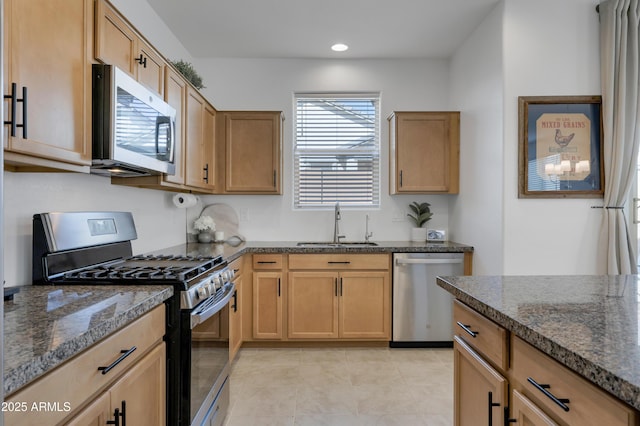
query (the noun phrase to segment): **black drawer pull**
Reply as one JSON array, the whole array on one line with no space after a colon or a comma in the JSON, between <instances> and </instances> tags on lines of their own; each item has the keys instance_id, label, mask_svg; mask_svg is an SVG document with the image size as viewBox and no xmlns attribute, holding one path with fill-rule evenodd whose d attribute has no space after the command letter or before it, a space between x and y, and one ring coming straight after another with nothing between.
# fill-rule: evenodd
<instances>
[{"instance_id":1,"label":"black drawer pull","mask_svg":"<svg viewBox=\"0 0 640 426\"><path fill-rule=\"evenodd\" d=\"M257 261L258 264L275 264L278 262L274 261Z\"/></svg>"},{"instance_id":2,"label":"black drawer pull","mask_svg":"<svg viewBox=\"0 0 640 426\"><path fill-rule=\"evenodd\" d=\"M474 338L476 338L479 333L478 331L472 331L469 327L471 326L469 325L465 325L458 321L456 324L460 327L466 332Z\"/></svg>"},{"instance_id":3,"label":"black drawer pull","mask_svg":"<svg viewBox=\"0 0 640 426\"><path fill-rule=\"evenodd\" d=\"M98 370L102 372L103 376L104 375L106 374L121 362L130 355L137 349L136 346L131 347L133 348L126 350L126 349L119 351L122 355L111 364L109 366L103 367L98 367Z\"/></svg>"},{"instance_id":4,"label":"black drawer pull","mask_svg":"<svg viewBox=\"0 0 640 426\"><path fill-rule=\"evenodd\" d=\"M328 264L349 264L352 262L348 261L328 261Z\"/></svg>"},{"instance_id":5,"label":"black drawer pull","mask_svg":"<svg viewBox=\"0 0 640 426\"><path fill-rule=\"evenodd\" d=\"M535 380L528 376L527 381L530 383L560 407L566 412L569 412L570 407L565 404L571 403L569 399L562 398L558 398L546 389L550 389L550 385L546 384L538 384Z\"/></svg>"}]
</instances>

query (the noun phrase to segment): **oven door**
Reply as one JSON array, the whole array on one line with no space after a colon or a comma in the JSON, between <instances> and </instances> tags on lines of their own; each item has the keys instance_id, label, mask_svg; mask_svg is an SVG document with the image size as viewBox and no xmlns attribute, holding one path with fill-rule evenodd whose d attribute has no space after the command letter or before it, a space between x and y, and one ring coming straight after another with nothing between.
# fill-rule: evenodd
<instances>
[{"instance_id":1,"label":"oven door","mask_svg":"<svg viewBox=\"0 0 640 426\"><path fill-rule=\"evenodd\" d=\"M197 306L183 318L189 322L187 327L190 337L183 347L190 349L187 363L183 356L183 377L189 377L189 383L184 383L184 387L188 389L188 401L184 401L189 408L189 425L221 425L227 411L229 401L228 396L229 389L226 382L229 374L229 301L235 290L235 286L229 282L225 287L223 293L217 295L216 300L208 299Z\"/></svg>"}]
</instances>

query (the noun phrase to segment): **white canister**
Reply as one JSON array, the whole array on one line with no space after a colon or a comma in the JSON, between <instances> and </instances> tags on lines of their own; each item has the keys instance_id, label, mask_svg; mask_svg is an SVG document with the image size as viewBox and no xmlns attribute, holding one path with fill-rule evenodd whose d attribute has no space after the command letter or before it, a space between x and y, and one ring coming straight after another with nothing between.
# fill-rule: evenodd
<instances>
[{"instance_id":1,"label":"white canister","mask_svg":"<svg viewBox=\"0 0 640 426\"><path fill-rule=\"evenodd\" d=\"M214 234L214 239L216 242L220 242L224 241L224 232L222 231L215 231Z\"/></svg>"}]
</instances>

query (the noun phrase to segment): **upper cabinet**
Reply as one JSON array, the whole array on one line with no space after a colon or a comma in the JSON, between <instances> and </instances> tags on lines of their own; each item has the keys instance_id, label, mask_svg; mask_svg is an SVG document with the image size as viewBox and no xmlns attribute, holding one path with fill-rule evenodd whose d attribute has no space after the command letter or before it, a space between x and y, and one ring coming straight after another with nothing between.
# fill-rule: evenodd
<instances>
[{"instance_id":1,"label":"upper cabinet","mask_svg":"<svg viewBox=\"0 0 640 426\"><path fill-rule=\"evenodd\" d=\"M389 118L390 146L390 194L457 194L459 190L459 112L394 112Z\"/></svg>"},{"instance_id":2,"label":"upper cabinet","mask_svg":"<svg viewBox=\"0 0 640 426\"><path fill-rule=\"evenodd\" d=\"M196 90L189 86L187 90L186 113L186 121L187 125L185 150L186 162L186 185L197 188L206 192L213 192L215 188L215 110Z\"/></svg>"},{"instance_id":3,"label":"upper cabinet","mask_svg":"<svg viewBox=\"0 0 640 426\"><path fill-rule=\"evenodd\" d=\"M93 32L93 0L54 0L40 1L4 0L4 64L5 124L5 153L5 169L15 171L63 170L88 172L91 161L90 141L91 103L91 63Z\"/></svg>"},{"instance_id":4,"label":"upper cabinet","mask_svg":"<svg viewBox=\"0 0 640 426\"><path fill-rule=\"evenodd\" d=\"M228 111L220 112L218 121L220 146L218 152L220 171L218 175L224 185L220 185L219 193L230 194L281 194L281 178L282 126L283 116L281 112L269 111L254 112L246 111Z\"/></svg>"},{"instance_id":5,"label":"upper cabinet","mask_svg":"<svg viewBox=\"0 0 640 426\"><path fill-rule=\"evenodd\" d=\"M111 5L104 0L97 0L96 5L95 22L96 26L95 43L95 57L104 63L116 66L127 72L141 83L162 96L164 91L165 83L164 75L165 69L165 62L161 55L155 51Z\"/></svg>"}]
</instances>

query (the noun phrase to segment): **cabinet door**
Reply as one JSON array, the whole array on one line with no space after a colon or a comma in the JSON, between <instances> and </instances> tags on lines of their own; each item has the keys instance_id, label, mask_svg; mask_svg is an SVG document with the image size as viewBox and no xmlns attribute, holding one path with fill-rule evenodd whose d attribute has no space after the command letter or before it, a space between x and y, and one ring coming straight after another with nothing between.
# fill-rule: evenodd
<instances>
[{"instance_id":1,"label":"cabinet door","mask_svg":"<svg viewBox=\"0 0 640 426\"><path fill-rule=\"evenodd\" d=\"M104 0L98 0L96 3L96 12L95 57L103 63L116 66L129 74L137 79L137 63L133 61L137 54L137 35L115 10Z\"/></svg>"},{"instance_id":2,"label":"cabinet door","mask_svg":"<svg viewBox=\"0 0 640 426\"><path fill-rule=\"evenodd\" d=\"M479 424L502 425L504 418L504 411L507 401L507 380L461 339L454 335L454 425L459 426L474 426Z\"/></svg>"},{"instance_id":3,"label":"cabinet door","mask_svg":"<svg viewBox=\"0 0 640 426\"><path fill-rule=\"evenodd\" d=\"M458 193L459 181L459 112L399 112L394 115L390 125L391 133L391 152L395 159L392 163L391 193Z\"/></svg>"},{"instance_id":4,"label":"cabinet door","mask_svg":"<svg viewBox=\"0 0 640 426\"><path fill-rule=\"evenodd\" d=\"M166 425L166 376L165 361L166 355L165 344L161 343L157 346L135 365L120 379L110 389L112 413L115 408L122 409L124 401L125 407L126 424L135 425Z\"/></svg>"},{"instance_id":5,"label":"cabinet door","mask_svg":"<svg viewBox=\"0 0 640 426\"><path fill-rule=\"evenodd\" d=\"M279 194L281 190L281 112L225 112L225 184L224 191L231 193L260 193Z\"/></svg>"},{"instance_id":6,"label":"cabinet door","mask_svg":"<svg viewBox=\"0 0 640 426\"><path fill-rule=\"evenodd\" d=\"M390 281L388 272L341 272L339 280L340 308L340 334L341 338L390 339Z\"/></svg>"},{"instance_id":7,"label":"cabinet door","mask_svg":"<svg viewBox=\"0 0 640 426\"><path fill-rule=\"evenodd\" d=\"M557 423L555 422L549 417L537 406L531 401L515 389L512 392L512 398L511 405L512 417L517 425L528 426L557 426Z\"/></svg>"},{"instance_id":8,"label":"cabinet door","mask_svg":"<svg viewBox=\"0 0 640 426\"><path fill-rule=\"evenodd\" d=\"M204 108L206 100L197 92L189 87L187 89L186 116L187 118L185 123L186 127L186 185L202 188L206 188L204 161L205 154L204 145Z\"/></svg>"},{"instance_id":9,"label":"cabinet door","mask_svg":"<svg viewBox=\"0 0 640 426\"><path fill-rule=\"evenodd\" d=\"M107 391L95 400L88 406L81 411L68 422L65 426L102 426L107 424L106 422L114 419L113 413L110 410L110 396Z\"/></svg>"},{"instance_id":10,"label":"cabinet door","mask_svg":"<svg viewBox=\"0 0 640 426\"><path fill-rule=\"evenodd\" d=\"M164 93L165 80L164 76L165 70L165 61L156 51L143 40L138 39L138 45L137 56L134 60L137 66L137 79L139 82L155 92L162 97Z\"/></svg>"},{"instance_id":11,"label":"cabinet door","mask_svg":"<svg viewBox=\"0 0 640 426\"><path fill-rule=\"evenodd\" d=\"M185 159L184 155L185 149L185 126L184 126L186 110L187 90L187 84L183 77L172 69L167 66L166 71L165 101L176 110L175 137L175 174L171 175L164 175L164 181L180 185L185 183Z\"/></svg>"},{"instance_id":12,"label":"cabinet door","mask_svg":"<svg viewBox=\"0 0 640 426\"><path fill-rule=\"evenodd\" d=\"M203 141L204 158L203 159L203 168L205 175L205 186L207 190L213 192L216 187L216 180L215 143L216 145L215 133L216 111L210 104L205 102L203 114L204 114Z\"/></svg>"},{"instance_id":13,"label":"cabinet door","mask_svg":"<svg viewBox=\"0 0 640 426\"><path fill-rule=\"evenodd\" d=\"M5 96L12 93L12 83L16 83L16 99L23 99L23 87L27 90L25 102L17 102L13 109L11 100L5 99L5 121L13 115L17 124L25 126L15 128L15 134L11 137L11 125L5 125L5 148L9 151L30 156L87 166L91 159L90 145L91 89L90 46L86 42L92 38L93 16L93 2L60 0L40 1L6 0L4 4L5 48Z\"/></svg>"},{"instance_id":14,"label":"cabinet door","mask_svg":"<svg viewBox=\"0 0 640 426\"><path fill-rule=\"evenodd\" d=\"M282 306L283 308L283 293L284 287L282 281L282 272L254 272L253 277L253 339L282 339L283 335Z\"/></svg>"},{"instance_id":15,"label":"cabinet door","mask_svg":"<svg viewBox=\"0 0 640 426\"><path fill-rule=\"evenodd\" d=\"M229 307L230 325L229 337L230 355L230 361L233 361L237 352L242 344L242 296L243 276L235 276L234 281L236 288Z\"/></svg>"},{"instance_id":16,"label":"cabinet door","mask_svg":"<svg viewBox=\"0 0 640 426\"><path fill-rule=\"evenodd\" d=\"M287 306L288 312L288 338L310 338L314 339L335 338L339 337L338 322L338 274L333 272L293 272L289 273Z\"/></svg>"}]
</instances>

